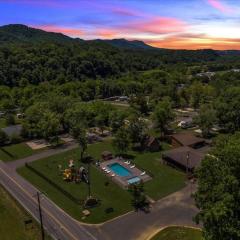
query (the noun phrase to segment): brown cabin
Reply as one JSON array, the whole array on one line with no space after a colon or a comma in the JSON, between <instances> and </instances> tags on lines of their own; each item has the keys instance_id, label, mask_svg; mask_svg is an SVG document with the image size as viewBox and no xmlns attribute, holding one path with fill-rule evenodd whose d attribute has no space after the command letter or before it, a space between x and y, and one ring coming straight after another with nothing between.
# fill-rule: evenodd
<instances>
[{"instance_id":1,"label":"brown cabin","mask_svg":"<svg viewBox=\"0 0 240 240\"><path fill-rule=\"evenodd\" d=\"M201 162L205 155L205 154L202 153L198 151L187 146L182 146L184 147L181 147L170 150L163 152L162 158L167 164L172 165L180 169L185 171L194 172L194 169L199 166L200 166Z\"/></svg>"},{"instance_id":2,"label":"brown cabin","mask_svg":"<svg viewBox=\"0 0 240 240\"><path fill-rule=\"evenodd\" d=\"M146 139L145 146L146 150L154 152L155 151L159 151L160 147L160 143L158 139L154 137L150 136Z\"/></svg>"},{"instance_id":3,"label":"brown cabin","mask_svg":"<svg viewBox=\"0 0 240 240\"><path fill-rule=\"evenodd\" d=\"M108 151L104 151L104 153L103 151L101 155L103 160L105 161L113 159L113 154L112 153Z\"/></svg>"},{"instance_id":4,"label":"brown cabin","mask_svg":"<svg viewBox=\"0 0 240 240\"><path fill-rule=\"evenodd\" d=\"M200 148L206 145L205 139L198 137L190 133L179 133L177 134L173 134L171 137L172 146L174 147L178 147L187 146L195 149Z\"/></svg>"}]
</instances>

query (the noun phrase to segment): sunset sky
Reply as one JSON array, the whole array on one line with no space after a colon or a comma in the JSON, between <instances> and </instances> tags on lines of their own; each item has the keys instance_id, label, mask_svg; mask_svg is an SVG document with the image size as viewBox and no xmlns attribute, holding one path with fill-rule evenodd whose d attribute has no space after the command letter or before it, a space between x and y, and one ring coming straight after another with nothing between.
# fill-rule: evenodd
<instances>
[{"instance_id":1,"label":"sunset sky","mask_svg":"<svg viewBox=\"0 0 240 240\"><path fill-rule=\"evenodd\" d=\"M151 45L163 48L186 49L200 49L204 48L225 49L240 49L240 0L0 0L0 25L15 23L19 23L42 29L47 31L58 32L74 37L78 37L84 39L91 39L102 38L106 39L121 38L125 38L131 40L141 40Z\"/></svg>"}]
</instances>

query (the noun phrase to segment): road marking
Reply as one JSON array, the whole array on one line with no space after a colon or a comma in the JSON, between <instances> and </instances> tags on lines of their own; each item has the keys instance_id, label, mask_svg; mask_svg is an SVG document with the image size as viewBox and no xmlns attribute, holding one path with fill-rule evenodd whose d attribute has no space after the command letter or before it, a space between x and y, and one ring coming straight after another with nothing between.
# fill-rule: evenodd
<instances>
[{"instance_id":1,"label":"road marking","mask_svg":"<svg viewBox=\"0 0 240 240\"><path fill-rule=\"evenodd\" d=\"M46 208L42 206L42 208L57 224L62 227L60 228L63 229L75 240L80 240L77 238L64 226L63 225L60 221L51 214ZM0 171L18 186L29 198L33 200L35 204L38 204L36 199L30 194L20 185L8 174L1 168L0 167ZM92 234L83 228L81 227L82 230L93 239L96 240L97 240Z\"/></svg>"}]
</instances>

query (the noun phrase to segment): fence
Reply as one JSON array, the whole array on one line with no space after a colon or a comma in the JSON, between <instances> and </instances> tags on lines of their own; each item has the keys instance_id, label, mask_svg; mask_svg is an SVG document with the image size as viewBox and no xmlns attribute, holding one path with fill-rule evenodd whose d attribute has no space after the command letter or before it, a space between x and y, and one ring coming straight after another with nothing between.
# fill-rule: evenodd
<instances>
[{"instance_id":1,"label":"fence","mask_svg":"<svg viewBox=\"0 0 240 240\"><path fill-rule=\"evenodd\" d=\"M84 200L82 199L75 198L73 195L65 190L60 186L56 183L54 182L42 173L33 167L31 166L27 163L24 165L30 170L36 174L40 177L42 178L55 188L59 191L65 196L72 201L77 204L82 205L84 204Z\"/></svg>"}]
</instances>

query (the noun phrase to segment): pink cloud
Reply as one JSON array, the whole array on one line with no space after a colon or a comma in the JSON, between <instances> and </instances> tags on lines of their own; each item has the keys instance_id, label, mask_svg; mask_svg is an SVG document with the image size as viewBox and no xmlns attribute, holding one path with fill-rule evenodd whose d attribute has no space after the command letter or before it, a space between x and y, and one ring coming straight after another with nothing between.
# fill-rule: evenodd
<instances>
[{"instance_id":1,"label":"pink cloud","mask_svg":"<svg viewBox=\"0 0 240 240\"><path fill-rule=\"evenodd\" d=\"M107 38L111 39L117 37L118 34L117 31L110 29L101 29L99 30L98 30L95 32L95 36L96 35L102 38Z\"/></svg>"},{"instance_id":2,"label":"pink cloud","mask_svg":"<svg viewBox=\"0 0 240 240\"><path fill-rule=\"evenodd\" d=\"M152 17L152 18L142 21L142 20L137 22L131 23L129 23L126 27L126 29L130 29L132 31L145 33L160 34L174 33L181 32L186 30L188 25L184 22L181 20L175 18L163 17Z\"/></svg>"},{"instance_id":3,"label":"pink cloud","mask_svg":"<svg viewBox=\"0 0 240 240\"><path fill-rule=\"evenodd\" d=\"M41 29L45 31L58 33L62 33L66 35L74 37L78 37L84 35L84 31L83 31L80 29L71 28L58 26L52 25L41 25L39 26L33 26L40 29Z\"/></svg>"},{"instance_id":4,"label":"pink cloud","mask_svg":"<svg viewBox=\"0 0 240 240\"><path fill-rule=\"evenodd\" d=\"M219 0L207 0L210 5L216 9L224 13L230 13L234 12L234 9L224 4Z\"/></svg>"}]
</instances>

